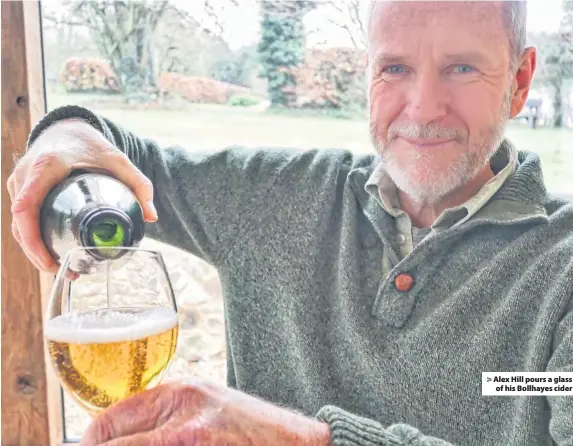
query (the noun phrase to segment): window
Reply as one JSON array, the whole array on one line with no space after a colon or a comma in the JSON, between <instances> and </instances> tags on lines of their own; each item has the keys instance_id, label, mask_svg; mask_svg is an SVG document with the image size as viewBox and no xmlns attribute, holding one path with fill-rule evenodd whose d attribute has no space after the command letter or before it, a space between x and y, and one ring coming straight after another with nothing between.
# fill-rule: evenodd
<instances>
[{"instance_id":1,"label":"window","mask_svg":"<svg viewBox=\"0 0 573 446\"><path fill-rule=\"evenodd\" d=\"M67 104L84 105L140 136L152 138L164 146L176 144L191 150L218 149L235 144L251 146L286 146L304 148L345 148L360 153L373 153L367 125L364 62L364 2L353 0L283 4L266 0L214 0L202 2L73 2L54 0L42 5L43 36L47 106L48 110ZM167 263L182 314L179 347L167 377L195 375L224 384L226 369L223 305L217 271L203 261L175 248L146 239L144 245L168 251ZM555 90L543 73L537 77L528 103L521 114L508 126L507 135L521 149L538 153L541 159L548 188L558 194L570 194L573 189L573 82L563 80L561 110L556 109ZM259 30L273 21L290 20L301 24L301 35L281 34L281 38L303 43L291 56L300 59L279 81L271 76L281 71L267 63L266 54L270 42L262 40ZM553 0L540 14L530 11L530 41L548 52L559 36L559 23L564 14L559 0ZM65 433L68 440L78 439L90 418L64 395ZM540 70L547 70L549 61L540 59ZM557 118L562 120L562 128L553 128Z\"/></svg>"}]
</instances>

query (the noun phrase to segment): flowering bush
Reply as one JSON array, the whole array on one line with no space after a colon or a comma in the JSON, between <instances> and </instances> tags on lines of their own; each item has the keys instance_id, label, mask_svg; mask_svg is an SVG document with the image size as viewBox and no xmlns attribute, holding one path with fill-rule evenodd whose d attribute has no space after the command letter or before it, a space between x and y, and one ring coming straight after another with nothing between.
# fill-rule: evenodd
<instances>
[{"instance_id":1,"label":"flowering bush","mask_svg":"<svg viewBox=\"0 0 573 446\"><path fill-rule=\"evenodd\" d=\"M308 51L303 65L294 69L296 80L296 101L295 106L303 108L356 109L363 109L366 105L365 69L366 63L366 56L364 52L348 48L331 48L329 49L312 49Z\"/></svg>"},{"instance_id":2,"label":"flowering bush","mask_svg":"<svg viewBox=\"0 0 573 446\"><path fill-rule=\"evenodd\" d=\"M193 103L227 104L232 97L238 95L249 96L257 96L251 89L208 78L200 77L186 76L176 73L161 73L157 81L157 87L153 87L153 91L144 91L140 88L131 94L160 93L166 96L177 96ZM65 63L60 76L60 80L68 92L91 92L120 93L121 89L117 77L106 60L86 58L70 58Z\"/></svg>"},{"instance_id":3,"label":"flowering bush","mask_svg":"<svg viewBox=\"0 0 573 446\"><path fill-rule=\"evenodd\" d=\"M60 80L68 92L97 92L116 93L120 92L119 83L116 76L110 66L105 60L88 58L70 58L65 62L60 76Z\"/></svg>"},{"instance_id":4,"label":"flowering bush","mask_svg":"<svg viewBox=\"0 0 573 446\"><path fill-rule=\"evenodd\" d=\"M247 88L207 78L181 75L176 73L162 73L159 78L159 90L166 95L177 95L190 102L197 103L226 104L232 96L240 94L243 95L253 95L252 91Z\"/></svg>"}]
</instances>

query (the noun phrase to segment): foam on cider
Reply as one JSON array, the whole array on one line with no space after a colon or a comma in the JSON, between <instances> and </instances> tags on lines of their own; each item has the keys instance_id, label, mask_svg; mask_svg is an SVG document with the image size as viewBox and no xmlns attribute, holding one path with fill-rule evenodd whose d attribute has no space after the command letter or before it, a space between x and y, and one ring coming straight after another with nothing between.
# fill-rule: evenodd
<instances>
[{"instance_id":1,"label":"foam on cider","mask_svg":"<svg viewBox=\"0 0 573 446\"><path fill-rule=\"evenodd\" d=\"M45 337L51 341L76 344L96 344L138 340L167 331L177 325L178 320L176 312L172 309L167 307L144 308L106 309L89 312L71 312L57 317L48 321L44 330Z\"/></svg>"}]
</instances>

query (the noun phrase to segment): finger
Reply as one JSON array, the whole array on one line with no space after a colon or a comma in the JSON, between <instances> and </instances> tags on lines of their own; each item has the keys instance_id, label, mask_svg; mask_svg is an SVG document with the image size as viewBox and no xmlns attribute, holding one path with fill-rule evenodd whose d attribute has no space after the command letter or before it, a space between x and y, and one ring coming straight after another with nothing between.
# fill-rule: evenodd
<instances>
[{"instance_id":1,"label":"finger","mask_svg":"<svg viewBox=\"0 0 573 446\"><path fill-rule=\"evenodd\" d=\"M21 167L16 167L13 172L8 181L7 186L10 197L11 203L13 204L17 197L19 192L24 184L26 179L25 169Z\"/></svg>"},{"instance_id":2,"label":"finger","mask_svg":"<svg viewBox=\"0 0 573 446\"><path fill-rule=\"evenodd\" d=\"M170 433L168 428L162 428L164 427L147 432L143 432L128 436L115 439L101 444L101 446L177 446L182 444L188 445L192 445L196 444L190 433L183 444L182 442L180 438L176 437L176 434Z\"/></svg>"},{"instance_id":3,"label":"finger","mask_svg":"<svg viewBox=\"0 0 573 446\"><path fill-rule=\"evenodd\" d=\"M7 183L7 187L9 195L11 202L13 202L15 198L15 178L13 173L8 179Z\"/></svg>"},{"instance_id":4,"label":"finger","mask_svg":"<svg viewBox=\"0 0 573 446\"><path fill-rule=\"evenodd\" d=\"M183 444L188 446L201 445L217 445L222 444L220 440L213 438L213 421L219 415L220 411L216 410L215 412L211 411L188 417L177 416L169 419L166 423L153 430L145 432L139 432L135 434L111 440L100 445L102 446L178 446ZM231 440L223 442L226 444L236 444Z\"/></svg>"},{"instance_id":5,"label":"finger","mask_svg":"<svg viewBox=\"0 0 573 446\"><path fill-rule=\"evenodd\" d=\"M21 247L27 257L36 269L42 270L43 268L39 259L23 244L18 227L17 221L14 217L11 224L12 234L14 238L18 243ZM9 181L8 186L11 197L14 197L15 195L14 191L16 187L16 182L14 174L11 178L12 181Z\"/></svg>"},{"instance_id":6,"label":"finger","mask_svg":"<svg viewBox=\"0 0 573 446\"><path fill-rule=\"evenodd\" d=\"M22 168L20 158L22 157L18 154L14 153L13 156L13 167L12 172L8 179L7 183L7 187L11 201L12 202L14 201L19 184L21 184L21 180L19 183L18 179L21 175Z\"/></svg>"},{"instance_id":7,"label":"finger","mask_svg":"<svg viewBox=\"0 0 573 446\"><path fill-rule=\"evenodd\" d=\"M59 266L58 264L52 264L51 266L43 270L47 273L50 273L54 275L58 274ZM78 278L77 274L73 273L65 276L70 280L74 280Z\"/></svg>"},{"instance_id":8,"label":"finger","mask_svg":"<svg viewBox=\"0 0 573 446\"><path fill-rule=\"evenodd\" d=\"M159 386L150 390L145 391L121 401L99 414L86 430L81 442L81 446L96 446L108 441L143 432L149 431L163 424L173 411L174 395L166 386Z\"/></svg>"},{"instance_id":9,"label":"finger","mask_svg":"<svg viewBox=\"0 0 573 446\"><path fill-rule=\"evenodd\" d=\"M34 267L35 268L41 271L43 268L38 260L38 259L35 258L34 254L29 251L25 246L21 245L22 250L30 262Z\"/></svg>"},{"instance_id":10,"label":"finger","mask_svg":"<svg viewBox=\"0 0 573 446\"><path fill-rule=\"evenodd\" d=\"M11 228L12 226L12 232L13 236L18 243L20 245L26 256L33 265L34 267L38 269L42 269L39 262L31 252L24 246L22 244L21 236L20 236L16 221L14 219L12 222Z\"/></svg>"},{"instance_id":11,"label":"finger","mask_svg":"<svg viewBox=\"0 0 573 446\"><path fill-rule=\"evenodd\" d=\"M25 183L26 179L26 173L21 169L15 169L14 173L13 174L13 188L14 198L11 200L13 201L15 200L18 194L22 187Z\"/></svg>"},{"instance_id":12,"label":"finger","mask_svg":"<svg viewBox=\"0 0 573 446\"><path fill-rule=\"evenodd\" d=\"M11 224L12 234L13 236L20 245L21 243L21 238L19 233L17 224L16 220L13 219Z\"/></svg>"},{"instance_id":13,"label":"finger","mask_svg":"<svg viewBox=\"0 0 573 446\"><path fill-rule=\"evenodd\" d=\"M15 176L15 191L16 195L15 200L12 206L12 213L22 212L34 207L39 207L51 189L70 174L71 168L63 159L55 154L46 153L38 156L31 167L23 178L23 182L20 187L18 183L19 179L17 173Z\"/></svg>"},{"instance_id":14,"label":"finger","mask_svg":"<svg viewBox=\"0 0 573 446\"><path fill-rule=\"evenodd\" d=\"M40 271L43 271L47 273L57 274L58 270L58 265L52 265L47 268L43 267L38 259L34 257L34 254L28 250L25 246L21 245L20 245L26 256L33 266Z\"/></svg>"},{"instance_id":15,"label":"finger","mask_svg":"<svg viewBox=\"0 0 573 446\"><path fill-rule=\"evenodd\" d=\"M145 221L152 222L156 221L158 218L157 212L153 202L153 197L154 193L152 183L130 160L123 152L119 152L111 156L106 153L106 164L109 164L109 169L114 176L132 190L136 196L142 207Z\"/></svg>"},{"instance_id":16,"label":"finger","mask_svg":"<svg viewBox=\"0 0 573 446\"><path fill-rule=\"evenodd\" d=\"M69 173L69 169L62 165L54 161L44 161L40 160L32 170L22 188L18 192L16 198L12 205L12 213L20 235L20 244L33 254L44 270L52 270L56 264L43 242L40 231L39 210L42 202L49 191L57 182L64 178ZM51 166L52 170L48 170Z\"/></svg>"},{"instance_id":17,"label":"finger","mask_svg":"<svg viewBox=\"0 0 573 446\"><path fill-rule=\"evenodd\" d=\"M42 242L24 240L20 234L20 230L16 229L15 237L24 252L28 258L38 270L56 274L59 267L58 263L47 253L47 259L43 259L38 253L39 248L42 248L47 251ZM27 222L29 226L34 222Z\"/></svg>"},{"instance_id":18,"label":"finger","mask_svg":"<svg viewBox=\"0 0 573 446\"><path fill-rule=\"evenodd\" d=\"M42 240L39 223L39 211L36 207L19 211L14 213L14 217L18 230L20 240L20 244L31 260L35 260L38 264L41 270L53 270L57 265L55 261L49 253Z\"/></svg>"}]
</instances>

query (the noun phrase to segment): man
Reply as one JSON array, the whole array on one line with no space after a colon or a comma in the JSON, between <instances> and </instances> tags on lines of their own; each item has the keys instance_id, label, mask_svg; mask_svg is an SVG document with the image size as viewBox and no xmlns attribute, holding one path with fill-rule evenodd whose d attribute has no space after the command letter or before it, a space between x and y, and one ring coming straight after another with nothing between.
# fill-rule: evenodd
<instances>
[{"instance_id":1,"label":"man","mask_svg":"<svg viewBox=\"0 0 573 446\"><path fill-rule=\"evenodd\" d=\"M84 436L82 445L450 445L573 445L573 396L481 396L482 371L573 372L573 205L547 195L537 155L518 151L502 137L507 120L520 112L526 99L536 64L536 49L525 47L525 3L489 2L375 2L370 10L368 79L372 141L380 157L330 150L307 151L230 149L206 155L158 147L79 107L65 107L49 113L31 133L29 148L9 180L15 236L36 267L53 272L56 266L39 239L38 208L48 189L77 167L103 167L134 190L143 205L151 236L194 253L218 267L225 295L229 390L200 382L163 385L122 402L97 417Z\"/></svg>"}]
</instances>

